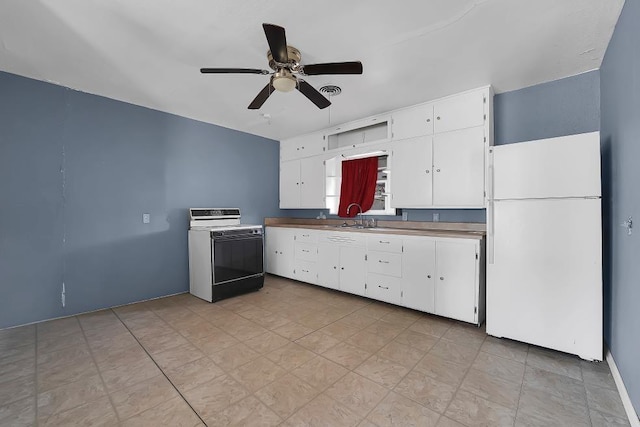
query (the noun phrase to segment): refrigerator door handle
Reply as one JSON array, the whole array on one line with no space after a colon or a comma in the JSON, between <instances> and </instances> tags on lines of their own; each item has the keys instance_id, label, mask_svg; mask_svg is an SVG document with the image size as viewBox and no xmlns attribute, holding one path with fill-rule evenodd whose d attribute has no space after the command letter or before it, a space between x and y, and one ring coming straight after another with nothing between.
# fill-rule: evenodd
<instances>
[{"instance_id":1,"label":"refrigerator door handle","mask_svg":"<svg viewBox=\"0 0 640 427\"><path fill-rule=\"evenodd\" d=\"M495 232L494 225L494 202L491 198L488 204L487 221L487 260L488 264L494 264L494 255L495 257L494 248L494 242L495 238L494 236Z\"/></svg>"}]
</instances>

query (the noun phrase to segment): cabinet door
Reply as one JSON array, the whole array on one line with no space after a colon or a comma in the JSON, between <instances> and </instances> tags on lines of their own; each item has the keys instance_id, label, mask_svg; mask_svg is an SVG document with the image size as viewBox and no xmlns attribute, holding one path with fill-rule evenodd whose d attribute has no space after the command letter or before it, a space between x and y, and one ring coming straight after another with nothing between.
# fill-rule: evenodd
<instances>
[{"instance_id":1,"label":"cabinet door","mask_svg":"<svg viewBox=\"0 0 640 427\"><path fill-rule=\"evenodd\" d=\"M431 313L435 313L435 291L434 287L436 276L436 244L435 240L425 239L404 239L404 252L402 255L402 305L414 309Z\"/></svg>"},{"instance_id":2,"label":"cabinet door","mask_svg":"<svg viewBox=\"0 0 640 427\"><path fill-rule=\"evenodd\" d=\"M322 133L313 133L299 136L280 141L280 161L287 161L312 156L323 153L326 149L326 144L324 136Z\"/></svg>"},{"instance_id":3,"label":"cabinet door","mask_svg":"<svg viewBox=\"0 0 640 427\"><path fill-rule=\"evenodd\" d=\"M424 207L432 205L432 136L425 136L401 141L393 143L391 170L392 170L390 183L392 196L391 205L396 208Z\"/></svg>"},{"instance_id":4,"label":"cabinet door","mask_svg":"<svg viewBox=\"0 0 640 427\"><path fill-rule=\"evenodd\" d=\"M340 290L354 294L360 295L364 295L365 291L365 248L349 247L340 247Z\"/></svg>"},{"instance_id":5,"label":"cabinet door","mask_svg":"<svg viewBox=\"0 0 640 427\"><path fill-rule=\"evenodd\" d=\"M300 160L300 208L317 208L321 209L325 207L324 196L325 198L325 170L324 161L321 155Z\"/></svg>"},{"instance_id":6,"label":"cabinet door","mask_svg":"<svg viewBox=\"0 0 640 427\"><path fill-rule=\"evenodd\" d=\"M293 278L294 249L294 240L295 230L286 228L274 227L266 227L265 236L265 249L266 267L265 271L269 273L285 277Z\"/></svg>"},{"instance_id":7,"label":"cabinet door","mask_svg":"<svg viewBox=\"0 0 640 427\"><path fill-rule=\"evenodd\" d=\"M280 208L300 208L300 160L293 160L280 163Z\"/></svg>"},{"instance_id":8,"label":"cabinet door","mask_svg":"<svg viewBox=\"0 0 640 427\"><path fill-rule=\"evenodd\" d=\"M476 259L477 241L462 240L458 241L438 241L436 245L436 270L437 274L435 292L435 314L463 321L475 323L476 319L476 297L478 271L477 269L478 263Z\"/></svg>"},{"instance_id":9,"label":"cabinet door","mask_svg":"<svg viewBox=\"0 0 640 427\"><path fill-rule=\"evenodd\" d=\"M448 207L484 207L485 170L484 166L485 160L484 127L478 127L435 135L433 141L433 205Z\"/></svg>"},{"instance_id":10,"label":"cabinet door","mask_svg":"<svg viewBox=\"0 0 640 427\"><path fill-rule=\"evenodd\" d=\"M434 132L439 133L479 126L484 125L484 101L485 91L483 90L450 97L441 101L434 103Z\"/></svg>"},{"instance_id":11,"label":"cabinet door","mask_svg":"<svg viewBox=\"0 0 640 427\"><path fill-rule=\"evenodd\" d=\"M317 260L318 270L318 285L319 285L333 289L339 289L340 277L340 250L339 246L330 244L318 244L318 256Z\"/></svg>"},{"instance_id":12,"label":"cabinet door","mask_svg":"<svg viewBox=\"0 0 640 427\"><path fill-rule=\"evenodd\" d=\"M422 105L397 111L392 114L393 119L392 130L392 136L393 140L399 140L433 134L433 104Z\"/></svg>"}]
</instances>

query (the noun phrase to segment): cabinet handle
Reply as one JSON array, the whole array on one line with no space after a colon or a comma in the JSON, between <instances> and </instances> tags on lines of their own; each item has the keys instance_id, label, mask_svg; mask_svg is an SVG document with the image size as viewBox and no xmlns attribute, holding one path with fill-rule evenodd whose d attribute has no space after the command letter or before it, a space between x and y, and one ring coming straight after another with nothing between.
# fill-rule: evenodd
<instances>
[{"instance_id":1,"label":"cabinet handle","mask_svg":"<svg viewBox=\"0 0 640 427\"><path fill-rule=\"evenodd\" d=\"M441 119L440 116L437 116L436 119L439 120Z\"/></svg>"},{"instance_id":2,"label":"cabinet handle","mask_svg":"<svg viewBox=\"0 0 640 427\"><path fill-rule=\"evenodd\" d=\"M385 264L389 264L389 261L380 260L377 262Z\"/></svg>"},{"instance_id":3,"label":"cabinet handle","mask_svg":"<svg viewBox=\"0 0 640 427\"><path fill-rule=\"evenodd\" d=\"M378 287L383 289L387 290L390 288L386 287L383 286L379 285L378 285Z\"/></svg>"},{"instance_id":4,"label":"cabinet handle","mask_svg":"<svg viewBox=\"0 0 640 427\"><path fill-rule=\"evenodd\" d=\"M303 146L300 148L304 149L306 147Z\"/></svg>"},{"instance_id":5,"label":"cabinet handle","mask_svg":"<svg viewBox=\"0 0 640 427\"><path fill-rule=\"evenodd\" d=\"M430 173L430 170L426 169L428 170L425 170L425 173L428 174Z\"/></svg>"},{"instance_id":6,"label":"cabinet handle","mask_svg":"<svg viewBox=\"0 0 640 427\"><path fill-rule=\"evenodd\" d=\"M296 182L296 185L299 185L299 182Z\"/></svg>"},{"instance_id":7,"label":"cabinet handle","mask_svg":"<svg viewBox=\"0 0 640 427\"><path fill-rule=\"evenodd\" d=\"M301 184L304 184L304 182L301 182Z\"/></svg>"},{"instance_id":8,"label":"cabinet handle","mask_svg":"<svg viewBox=\"0 0 640 427\"><path fill-rule=\"evenodd\" d=\"M341 267L341 270L344 270L344 267Z\"/></svg>"},{"instance_id":9,"label":"cabinet handle","mask_svg":"<svg viewBox=\"0 0 640 427\"><path fill-rule=\"evenodd\" d=\"M430 279L431 277L431 275L427 275L427 278Z\"/></svg>"},{"instance_id":10,"label":"cabinet handle","mask_svg":"<svg viewBox=\"0 0 640 427\"><path fill-rule=\"evenodd\" d=\"M442 282L444 279L444 277L441 276L440 279Z\"/></svg>"},{"instance_id":11,"label":"cabinet handle","mask_svg":"<svg viewBox=\"0 0 640 427\"><path fill-rule=\"evenodd\" d=\"M302 234L302 237L309 237L309 235L307 234Z\"/></svg>"},{"instance_id":12,"label":"cabinet handle","mask_svg":"<svg viewBox=\"0 0 640 427\"><path fill-rule=\"evenodd\" d=\"M309 271L307 270L302 269L302 272L309 273Z\"/></svg>"},{"instance_id":13,"label":"cabinet handle","mask_svg":"<svg viewBox=\"0 0 640 427\"><path fill-rule=\"evenodd\" d=\"M335 266L332 268L337 269L337 267Z\"/></svg>"},{"instance_id":14,"label":"cabinet handle","mask_svg":"<svg viewBox=\"0 0 640 427\"><path fill-rule=\"evenodd\" d=\"M384 244L388 244L391 242L389 241L381 241L380 239L379 243Z\"/></svg>"},{"instance_id":15,"label":"cabinet handle","mask_svg":"<svg viewBox=\"0 0 640 427\"><path fill-rule=\"evenodd\" d=\"M303 248L302 252L310 253L309 252L311 251L307 250L304 250Z\"/></svg>"},{"instance_id":16,"label":"cabinet handle","mask_svg":"<svg viewBox=\"0 0 640 427\"><path fill-rule=\"evenodd\" d=\"M428 123L432 120L428 118L426 121L427 121Z\"/></svg>"},{"instance_id":17,"label":"cabinet handle","mask_svg":"<svg viewBox=\"0 0 640 427\"><path fill-rule=\"evenodd\" d=\"M440 169L436 169L436 172L440 172Z\"/></svg>"}]
</instances>

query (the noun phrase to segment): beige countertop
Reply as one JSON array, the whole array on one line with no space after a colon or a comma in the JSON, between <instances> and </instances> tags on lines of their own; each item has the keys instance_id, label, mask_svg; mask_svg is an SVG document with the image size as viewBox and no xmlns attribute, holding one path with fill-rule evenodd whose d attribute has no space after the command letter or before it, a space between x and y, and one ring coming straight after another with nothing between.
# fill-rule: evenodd
<instances>
[{"instance_id":1,"label":"beige countertop","mask_svg":"<svg viewBox=\"0 0 640 427\"><path fill-rule=\"evenodd\" d=\"M278 227L313 229L328 231L349 232L422 236L480 239L483 239L486 233L486 225L483 223L456 223L434 222L389 221L379 220L377 227L369 228L341 227L345 220L343 219L327 219L323 220L295 218L265 218L265 226ZM354 220L346 219L347 223L352 224Z\"/></svg>"}]
</instances>

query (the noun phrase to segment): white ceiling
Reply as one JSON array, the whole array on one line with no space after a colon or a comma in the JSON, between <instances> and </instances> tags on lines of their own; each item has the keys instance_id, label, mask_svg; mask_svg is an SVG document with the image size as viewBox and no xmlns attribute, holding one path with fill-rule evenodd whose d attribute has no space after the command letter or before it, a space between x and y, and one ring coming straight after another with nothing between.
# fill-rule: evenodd
<instances>
[{"instance_id":1,"label":"white ceiling","mask_svg":"<svg viewBox=\"0 0 640 427\"><path fill-rule=\"evenodd\" d=\"M599 68L624 0L406 0L395 2L387 0L316 1L270 0L1 0L0 5L0 70L1 70L275 139L280 139L489 84L493 85L497 93L509 91ZM299 92L273 94L260 110L247 110L248 105L269 80L267 75L201 75L200 67L240 67L268 69L266 55L268 47L261 25L264 21L286 27L287 42L302 51L302 64L358 60L365 66L363 75L305 77L316 88L333 83L344 89L341 95L332 98L333 106L320 111Z\"/></svg>"}]
</instances>

